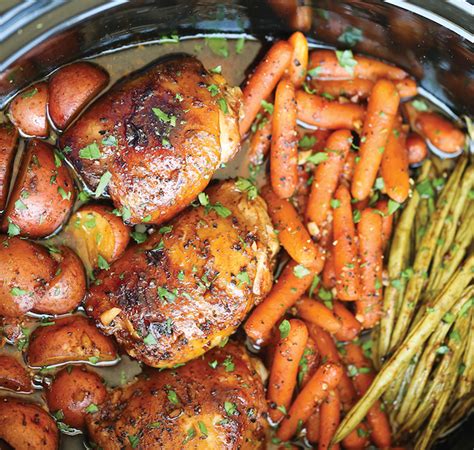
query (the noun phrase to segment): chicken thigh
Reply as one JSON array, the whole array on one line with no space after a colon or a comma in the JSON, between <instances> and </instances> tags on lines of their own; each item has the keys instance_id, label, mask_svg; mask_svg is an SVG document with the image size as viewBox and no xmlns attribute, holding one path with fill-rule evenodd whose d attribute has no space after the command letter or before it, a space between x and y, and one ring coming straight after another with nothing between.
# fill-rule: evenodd
<instances>
[{"instance_id":1,"label":"chicken thigh","mask_svg":"<svg viewBox=\"0 0 474 450\"><path fill-rule=\"evenodd\" d=\"M104 191L109 193L114 203L129 223L141 223L158 224L168 220L186 207L206 187L217 168L231 158L240 147L238 121L241 102L241 92L239 88L230 88L221 75L209 73L197 59L184 55L172 56L120 81L90 107L82 116L60 139L60 147L89 188L99 194Z\"/></svg>"},{"instance_id":2,"label":"chicken thigh","mask_svg":"<svg viewBox=\"0 0 474 450\"><path fill-rule=\"evenodd\" d=\"M134 448L145 449L207 449L224 450L229 449L251 450L264 448L266 429L268 425L265 419L266 405L262 381L252 366L252 362L243 347L230 342L225 348L216 348L201 358L195 360L175 370L160 371L150 368L131 385L112 391L97 413L87 415L86 420L90 438L100 448L114 450Z\"/></svg>"},{"instance_id":3,"label":"chicken thigh","mask_svg":"<svg viewBox=\"0 0 474 450\"><path fill-rule=\"evenodd\" d=\"M240 192L232 180L214 185L199 197L201 205L192 206L163 227L146 242L129 248L108 270L100 273L97 282L91 289L86 300L86 311L106 334L113 334L131 356L153 367L172 367L195 358L222 342L235 331L251 308L265 297L272 285L273 257L278 249L278 243L263 201L260 197L250 200L246 193Z\"/></svg>"}]
</instances>

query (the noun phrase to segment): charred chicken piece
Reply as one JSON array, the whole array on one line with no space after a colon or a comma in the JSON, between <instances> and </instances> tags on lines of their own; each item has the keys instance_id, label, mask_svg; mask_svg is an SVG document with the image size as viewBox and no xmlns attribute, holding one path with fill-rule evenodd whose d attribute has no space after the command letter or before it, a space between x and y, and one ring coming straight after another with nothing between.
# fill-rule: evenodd
<instances>
[{"instance_id":1,"label":"charred chicken piece","mask_svg":"<svg viewBox=\"0 0 474 450\"><path fill-rule=\"evenodd\" d=\"M251 201L245 193L240 192L233 181L226 181L213 186L199 198L204 205L190 207L142 244L131 247L106 271L99 273L97 284L92 287L86 300L86 311L106 334L113 334L130 355L154 367L172 367L195 358L222 342L235 331L251 308L263 299L271 288L273 258L279 247L264 203L260 196Z\"/></svg>"},{"instance_id":2,"label":"charred chicken piece","mask_svg":"<svg viewBox=\"0 0 474 450\"><path fill-rule=\"evenodd\" d=\"M133 384L113 391L97 413L85 416L90 439L99 447L115 450L126 448L155 449L230 449L251 450L264 448L266 426L266 405L262 382L252 366L252 362L243 347L230 342L225 348L216 348L201 358L195 360L175 370L159 371L150 368Z\"/></svg>"},{"instance_id":3,"label":"charred chicken piece","mask_svg":"<svg viewBox=\"0 0 474 450\"><path fill-rule=\"evenodd\" d=\"M180 55L158 62L144 70L120 81L107 93L95 102L73 126L61 138L60 147L91 190L96 190L102 179L101 188L108 183L107 189L116 207L131 213L128 222L158 224L168 220L186 207L206 187L215 171L220 165L231 159L240 147L238 124L241 93L239 88L229 88L222 76L210 74L196 58Z\"/></svg>"}]
</instances>

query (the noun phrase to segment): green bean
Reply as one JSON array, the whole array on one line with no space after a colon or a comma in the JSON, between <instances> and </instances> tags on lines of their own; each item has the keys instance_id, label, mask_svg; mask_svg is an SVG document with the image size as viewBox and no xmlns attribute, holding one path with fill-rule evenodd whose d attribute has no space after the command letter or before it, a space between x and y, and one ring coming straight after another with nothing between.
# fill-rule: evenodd
<instances>
[{"instance_id":1,"label":"green bean","mask_svg":"<svg viewBox=\"0 0 474 450\"><path fill-rule=\"evenodd\" d=\"M407 377L413 372L410 370L413 366L412 361L408 361L400 370L399 375L392 381L383 395L383 399L385 404L389 406L391 410L397 410L398 406L401 402L403 397L403 391L408 381Z\"/></svg>"},{"instance_id":2,"label":"green bean","mask_svg":"<svg viewBox=\"0 0 474 450\"><path fill-rule=\"evenodd\" d=\"M466 347L463 356L463 370L460 374L460 379L458 385L458 398L461 398L467 395L474 395L473 387L474 381L474 323L473 300L471 297L470 312L470 320L468 336L466 340Z\"/></svg>"},{"instance_id":3,"label":"green bean","mask_svg":"<svg viewBox=\"0 0 474 450\"><path fill-rule=\"evenodd\" d=\"M416 255L413 267L414 272L409 281L400 312L394 328L390 345L390 349L396 348L401 342L408 332L408 327L415 311L422 289L426 282L428 271L436 245L439 234L440 233L451 204L456 196L458 184L467 162L465 158L461 158L456 166L438 200L437 207L427 231L423 237L420 248Z\"/></svg>"},{"instance_id":4,"label":"green bean","mask_svg":"<svg viewBox=\"0 0 474 450\"><path fill-rule=\"evenodd\" d=\"M445 418L442 425L437 432L437 436L441 436L452 430L460 421L469 415L474 407L474 395L466 396L466 397L459 400L454 407L449 409L449 416Z\"/></svg>"},{"instance_id":5,"label":"green bean","mask_svg":"<svg viewBox=\"0 0 474 450\"><path fill-rule=\"evenodd\" d=\"M414 233L415 249L418 250L423 236L426 232L426 228L428 224L430 216L428 205L428 199L422 198L419 203L416 213L415 222Z\"/></svg>"},{"instance_id":6,"label":"green bean","mask_svg":"<svg viewBox=\"0 0 474 450\"><path fill-rule=\"evenodd\" d=\"M412 358L438 325L442 318L452 307L464 290L467 285L472 281L474 272L474 255L471 255L451 279L434 301L431 309L409 334L377 375L366 393L348 413L338 428L333 442L339 442L351 432L363 419L372 405L383 393L388 385L395 377L400 375L400 369Z\"/></svg>"}]
</instances>

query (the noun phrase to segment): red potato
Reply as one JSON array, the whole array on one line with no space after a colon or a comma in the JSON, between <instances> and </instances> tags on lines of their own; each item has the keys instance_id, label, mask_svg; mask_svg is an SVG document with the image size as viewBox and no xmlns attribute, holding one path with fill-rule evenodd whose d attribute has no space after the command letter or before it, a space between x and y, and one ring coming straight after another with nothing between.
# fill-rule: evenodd
<instances>
[{"instance_id":1,"label":"red potato","mask_svg":"<svg viewBox=\"0 0 474 450\"><path fill-rule=\"evenodd\" d=\"M93 372L89 371L84 367L75 366L66 368L58 372L50 386L46 390L46 399L48 407L51 412L62 411L63 417L62 422L77 429L85 429L85 415L98 411L97 407L105 400L107 393L104 383L100 376Z\"/></svg>"},{"instance_id":2,"label":"red potato","mask_svg":"<svg viewBox=\"0 0 474 450\"><path fill-rule=\"evenodd\" d=\"M55 265L46 248L38 244L15 237L9 238L3 235L0 240L0 316L13 318L22 316L33 308L35 304L48 290L48 284L55 274Z\"/></svg>"},{"instance_id":3,"label":"red potato","mask_svg":"<svg viewBox=\"0 0 474 450\"><path fill-rule=\"evenodd\" d=\"M60 247L59 252L51 252L51 257L57 261L57 267L54 278L49 282L49 286L43 297L36 302L33 309L36 312L44 314L64 314L75 309L81 302L85 295L86 289L86 277L83 265L79 257L70 249L66 247Z\"/></svg>"},{"instance_id":4,"label":"red potato","mask_svg":"<svg viewBox=\"0 0 474 450\"><path fill-rule=\"evenodd\" d=\"M414 164L418 164L422 162L427 157L428 153L428 149L425 141L417 132L412 132L408 134L406 141L406 145L408 154L408 161L410 165Z\"/></svg>"},{"instance_id":5,"label":"red potato","mask_svg":"<svg viewBox=\"0 0 474 450\"><path fill-rule=\"evenodd\" d=\"M0 213L5 208L12 174L13 164L16 152L18 137L18 130L10 124L0 124Z\"/></svg>"},{"instance_id":6,"label":"red potato","mask_svg":"<svg viewBox=\"0 0 474 450\"><path fill-rule=\"evenodd\" d=\"M64 231L64 241L72 248L73 248L88 267L93 268L98 267L99 256L105 259L107 263L111 263L120 257L125 250L129 242L130 238L129 228L123 222L121 218L112 213L113 209L107 206L87 204L75 212L71 217Z\"/></svg>"},{"instance_id":7,"label":"red potato","mask_svg":"<svg viewBox=\"0 0 474 450\"><path fill-rule=\"evenodd\" d=\"M52 234L64 223L71 211L75 198L75 191L72 177L65 165L55 154L51 146L38 140L31 140L28 144L17 178L14 189L11 194L2 224L2 229L5 233L8 229L9 234L17 234L34 238L41 238Z\"/></svg>"},{"instance_id":8,"label":"red potato","mask_svg":"<svg viewBox=\"0 0 474 450\"><path fill-rule=\"evenodd\" d=\"M73 362L82 362L94 364L98 362L110 362L117 359L117 353L115 345L112 339L100 333L96 326L85 317L80 315L74 315L55 320L54 324L49 326L36 328L31 335L26 359L30 367L40 367Z\"/></svg>"},{"instance_id":9,"label":"red potato","mask_svg":"<svg viewBox=\"0 0 474 450\"><path fill-rule=\"evenodd\" d=\"M61 130L65 129L69 124L78 114L107 84L109 80L109 76L105 70L94 64L87 62L77 62L61 68L52 75L49 81L49 99L48 108L49 114L55 126Z\"/></svg>"},{"instance_id":10,"label":"red potato","mask_svg":"<svg viewBox=\"0 0 474 450\"><path fill-rule=\"evenodd\" d=\"M59 449L59 431L53 418L42 408L38 405L20 399L9 397L0 398L0 443L6 443L6 448L21 449L32 449L55 450Z\"/></svg>"},{"instance_id":11,"label":"red potato","mask_svg":"<svg viewBox=\"0 0 474 450\"><path fill-rule=\"evenodd\" d=\"M31 379L23 365L14 357L10 355L0 355L0 387L17 392L29 393L33 391L32 386Z\"/></svg>"},{"instance_id":12,"label":"red potato","mask_svg":"<svg viewBox=\"0 0 474 450\"><path fill-rule=\"evenodd\" d=\"M48 136L49 128L47 118L48 86L46 82L40 82L20 93L14 98L9 108L9 116L14 125L19 128L22 133L28 136L43 138Z\"/></svg>"}]
</instances>

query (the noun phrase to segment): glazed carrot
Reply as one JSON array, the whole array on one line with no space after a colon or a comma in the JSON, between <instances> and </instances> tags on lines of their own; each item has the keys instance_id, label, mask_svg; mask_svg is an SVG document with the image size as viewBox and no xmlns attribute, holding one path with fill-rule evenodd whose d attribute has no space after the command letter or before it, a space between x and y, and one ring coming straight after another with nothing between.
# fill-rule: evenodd
<instances>
[{"instance_id":1,"label":"glazed carrot","mask_svg":"<svg viewBox=\"0 0 474 450\"><path fill-rule=\"evenodd\" d=\"M382 312L382 280L383 258L382 221L382 217L372 209L368 208L361 212L361 218L357 229L358 233L359 247L361 288L360 291L360 298L356 303L357 314L355 318L366 328L372 328L380 319Z\"/></svg>"},{"instance_id":2,"label":"glazed carrot","mask_svg":"<svg viewBox=\"0 0 474 450\"><path fill-rule=\"evenodd\" d=\"M356 210L361 211L368 207L370 199L368 197L363 200L356 201L351 205L353 205L353 209Z\"/></svg>"},{"instance_id":3,"label":"glazed carrot","mask_svg":"<svg viewBox=\"0 0 474 450\"><path fill-rule=\"evenodd\" d=\"M323 287L327 289L333 289L336 285L336 274L334 265L334 261L333 248L330 244L327 249L326 255L326 259L323 270L322 275L322 283Z\"/></svg>"},{"instance_id":4,"label":"glazed carrot","mask_svg":"<svg viewBox=\"0 0 474 450\"><path fill-rule=\"evenodd\" d=\"M307 268L313 267L316 273L321 272L324 264L324 256L320 247L312 241L308 232L298 216L297 212L291 203L287 200L279 198L267 185L261 191L262 196L266 202L268 207L268 212L277 231L280 242L292 259L303 265Z\"/></svg>"},{"instance_id":5,"label":"glazed carrot","mask_svg":"<svg viewBox=\"0 0 474 450\"><path fill-rule=\"evenodd\" d=\"M357 153L353 152L354 151L349 151L344 162L342 171L340 179L340 182L345 184L348 188L352 181L353 175L355 168Z\"/></svg>"},{"instance_id":6,"label":"glazed carrot","mask_svg":"<svg viewBox=\"0 0 474 450\"><path fill-rule=\"evenodd\" d=\"M393 214L388 215L388 204L387 200L380 200L375 204L375 209L381 213L383 213L382 218L382 237L383 249L385 249L390 241L393 225Z\"/></svg>"},{"instance_id":7,"label":"glazed carrot","mask_svg":"<svg viewBox=\"0 0 474 450\"><path fill-rule=\"evenodd\" d=\"M243 102L244 116L240 122L240 133L242 137L246 134L261 107L261 102L269 96L276 86L281 77L289 65L293 51L292 45L285 41L278 41L273 45L247 81L243 89Z\"/></svg>"},{"instance_id":8,"label":"glazed carrot","mask_svg":"<svg viewBox=\"0 0 474 450\"><path fill-rule=\"evenodd\" d=\"M342 444L344 449L349 450L362 450L369 445L369 432L367 427L364 423L360 423L357 427L342 440Z\"/></svg>"},{"instance_id":9,"label":"glazed carrot","mask_svg":"<svg viewBox=\"0 0 474 450\"><path fill-rule=\"evenodd\" d=\"M374 378L373 370L370 361L365 356L361 348L354 343L350 343L345 346L345 352L344 359L348 365L354 365L358 372L353 377L353 381L359 396L362 396L369 388ZM387 416L381 409L380 401L377 401L370 409L367 415L367 421L371 429L371 438L378 448L388 448L391 444L391 428Z\"/></svg>"},{"instance_id":10,"label":"glazed carrot","mask_svg":"<svg viewBox=\"0 0 474 450\"><path fill-rule=\"evenodd\" d=\"M359 129L365 114L365 110L362 106L352 103L340 103L336 101L331 101L319 96L307 93L299 89L296 94L297 110L297 118L305 123L322 128L333 129L339 129L343 128L350 129Z\"/></svg>"},{"instance_id":11,"label":"glazed carrot","mask_svg":"<svg viewBox=\"0 0 474 450\"><path fill-rule=\"evenodd\" d=\"M309 199L306 212L306 220L313 223L319 228L328 220L328 216L331 208L330 203L336 189L343 167L344 162L346 158L352 143L352 136L350 130L339 130L332 133L326 141L326 151L327 159L315 167L314 174Z\"/></svg>"},{"instance_id":12,"label":"glazed carrot","mask_svg":"<svg viewBox=\"0 0 474 450\"><path fill-rule=\"evenodd\" d=\"M418 94L417 85L415 80L410 78L405 78L405 79L395 82L395 85L397 90L399 94L402 99L405 99L416 96Z\"/></svg>"},{"instance_id":13,"label":"glazed carrot","mask_svg":"<svg viewBox=\"0 0 474 450\"><path fill-rule=\"evenodd\" d=\"M266 113L263 118L250 140L249 149L247 154L248 160L251 164L257 165L261 164L266 156L270 149L272 132L272 115Z\"/></svg>"},{"instance_id":14,"label":"glazed carrot","mask_svg":"<svg viewBox=\"0 0 474 450\"><path fill-rule=\"evenodd\" d=\"M352 186L352 194L354 198L361 200L368 197L377 175L388 138L391 132L400 101L400 98L393 84L387 80L379 80L375 84L368 103L367 113L363 128L359 153L360 159L355 168L354 176Z\"/></svg>"},{"instance_id":15,"label":"glazed carrot","mask_svg":"<svg viewBox=\"0 0 474 450\"><path fill-rule=\"evenodd\" d=\"M313 444L319 442L320 428L320 407L318 406L311 415L306 422L306 436L309 442Z\"/></svg>"},{"instance_id":16,"label":"glazed carrot","mask_svg":"<svg viewBox=\"0 0 474 450\"><path fill-rule=\"evenodd\" d=\"M450 121L439 114L432 112L423 112L416 116L415 125L421 132L434 146L447 153L455 153L461 150L465 143L465 134L460 130Z\"/></svg>"},{"instance_id":17,"label":"glazed carrot","mask_svg":"<svg viewBox=\"0 0 474 450\"><path fill-rule=\"evenodd\" d=\"M293 53L289 67L289 76L295 87L300 87L305 80L309 56L308 51L308 43L303 33L297 31L291 35L288 41L293 46Z\"/></svg>"},{"instance_id":18,"label":"glazed carrot","mask_svg":"<svg viewBox=\"0 0 474 450\"><path fill-rule=\"evenodd\" d=\"M407 77L407 73L401 69L374 59L358 55L352 56L356 63L352 68L353 70L348 69L340 64L335 51L331 50L317 50L310 53L309 66L312 69L317 68L317 78L321 80L328 79L344 79L363 78L375 81L381 78L387 78L391 80L401 80ZM342 56L342 52L339 54Z\"/></svg>"},{"instance_id":19,"label":"glazed carrot","mask_svg":"<svg viewBox=\"0 0 474 450\"><path fill-rule=\"evenodd\" d=\"M326 398L322 403L320 407L320 433L318 450L326 450L330 448L332 450L338 450L341 446L338 444L330 445L332 438L333 438L340 421L340 414L341 402L337 390L331 390Z\"/></svg>"},{"instance_id":20,"label":"glazed carrot","mask_svg":"<svg viewBox=\"0 0 474 450\"><path fill-rule=\"evenodd\" d=\"M268 339L270 335L272 328L285 313L287 309L291 307L311 285L316 272L312 268L308 268L309 273L303 276L297 276L296 274L300 275L295 269L299 263L292 261L286 265L277 281L268 295L253 311L245 324L244 328L250 339L259 344Z\"/></svg>"},{"instance_id":21,"label":"glazed carrot","mask_svg":"<svg viewBox=\"0 0 474 450\"><path fill-rule=\"evenodd\" d=\"M298 395L291 406L288 414L282 421L277 433L278 438L285 441L291 438L296 432L299 423L303 423L310 417L316 406L322 402L327 397L328 393L338 385L343 371L340 365L336 363L331 362L321 365L314 375Z\"/></svg>"},{"instance_id":22,"label":"glazed carrot","mask_svg":"<svg viewBox=\"0 0 474 450\"><path fill-rule=\"evenodd\" d=\"M312 338L309 335L303 355L300 361L300 366L298 374L298 384L300 388L304 387L318 368L320 364L320 356L316 344Z\"/></svg>"},{"instance_id":23,"label":"glazed carrot","mask_svg":"<svg viewBox=\"0 0 474 450\"><path fill-rule=\"evenodd\" d=\"M298 177L298 181L295 192L291 199L293 205L297 211L300 217L303 216L306 209L307 202L309 194L309 188L308 181L310 177L310 172L307 171L304 165L299 164L297 169Z\"/></svg>"},{"instance_id":24,"label":"glazed carrot","mask_svg":"<svg viewBox=\"0 0 474 450\"><path fill-rule=\"evenodd\" d=\"M336 317L330 309L320 302L304 296L296 302L297 313L299 317L303 318L304 320L317 325L332 334L337 333L342 327L340 320Z\"/></svg>"},{"instance_id":25,"label":"glazed carrot","mask_svg":"<svg viewBox=\"0 0 474 450\"><path fill-rule=\"evenodd\" d=\"M428 153L428 149L425 141L417 132L412 132L407 135L406 143L408 155L408 160L409 164L416 164L420 163L427 157Z\"/></svg>"},{"instance_id":26,"label":"glazed carrot","mask_svg":"<svg viewBox=\"0 0 474 450\"><path fill-rule=\"evenodd\" d=\"M341 323L341 329L335 333L336 339L340 341L349 341L355 339L359 334L362 328L361 324L347 308L340 302L334 300L333 305L333 311L334 313Z\"/></svg>"},{"instance_id":27,"label":"glazed carrot","mask_svg":"<svg viewBox=\"0 0 474 450\"><path fill-rule=\"evenodd\" d=\"M408 155L406 145L406 133L402 131L400 121L396 120L393 128L389 135L382 157L380 170L384 183L385 192L390 198L402 204L408 196L410 187L409 182L409 171Z\"/></svg>"},{"instance_id":28,"label":"glazed carrot","mask_svg":"<svg viewBox=\"0 0 474 450\"><path fill-rule=\"evenodd\" d=\"M274 422L278 422L285 414L277 407L283 407L285 411L289 408L295 387L297 383L297 378L299 363L302 357L308 338L308 331L306 325L301 321L297 319L289 320L290 330L287 337L281 338L277 345L277 350L274 356L270 372L267 396L270 406L270 417Z\"/></svg>"},{"instance_id":29,"label":"glazed carrot","mask_svg":"<svg viewBox=\"0 0 474 450\"><path fill-rule=\"evenodd\" d=\"M321 328L313 324L307 324L308 329L310 336L315 342L321 357L321 361L326 362L330 361L333 362L340 363L340 357L333 339L329 334ZM344 371L337 388L345 411L351 408L355 402L356 398L356 392L351 380Z\"/></svg>"},{"instance_id":30,"label":"glazed carrot","mask_svg":"<svg viewBox=\"0 0 474 450\"><path fill-rule=\"evenodd\" d=\"M298 175L297 171L298 163L298 156L296 124L296 113L295 90L292 82L285 76L278 84L275 96L275 101L273 118L272 123L272 134L270 160L270 174L273 191L281 198L288 198L292 196L295 191L298 180Z\"/></svg>"},{"instance_id":31,"label":"glazed carrot","mask_svg":"<svg viewBox=\"0 0 474 450\"><path fill-rule=\"evenodd\" d=\"M341 185L337 190L335 195L335 199L338 203L337 207L333 209L333 231L334 245L333 249L334 259L334 264L336 275L336 284L337 298L341 300L357 300L359 297L359 264L357 254L357 248L355 240L356 236L352 213L350 193L346 187Z\"/></svg>"}]
</instances>

